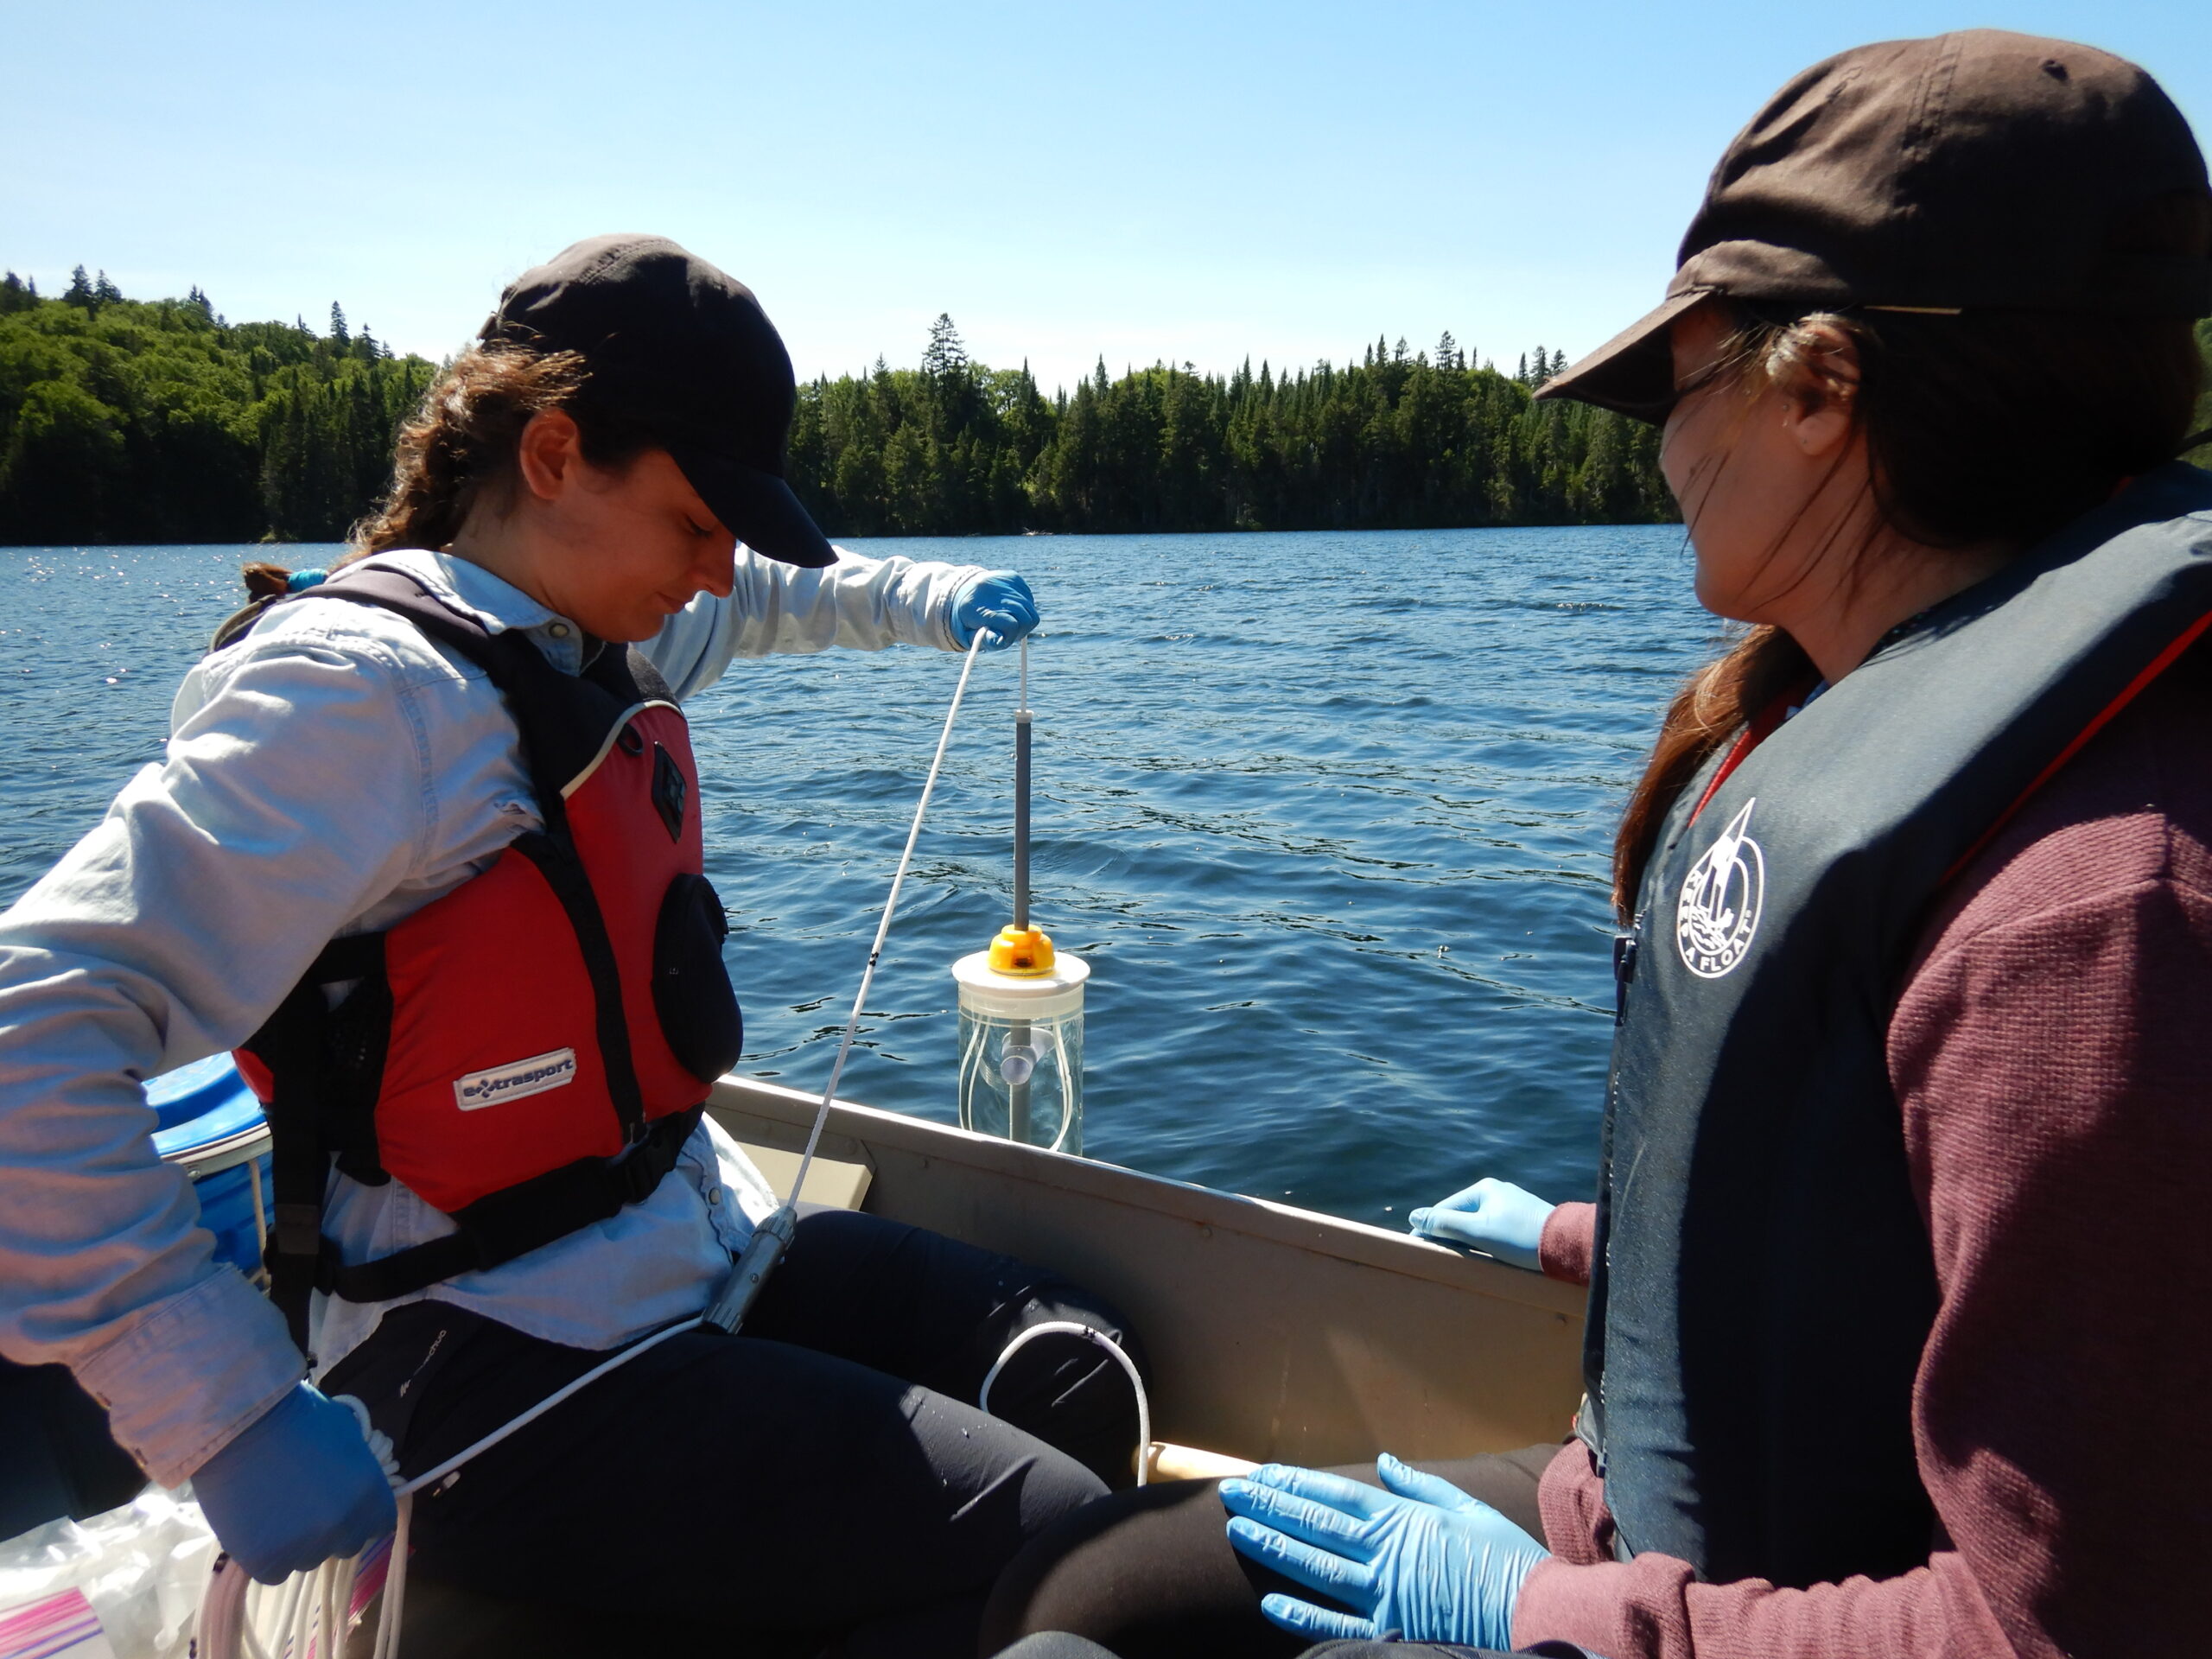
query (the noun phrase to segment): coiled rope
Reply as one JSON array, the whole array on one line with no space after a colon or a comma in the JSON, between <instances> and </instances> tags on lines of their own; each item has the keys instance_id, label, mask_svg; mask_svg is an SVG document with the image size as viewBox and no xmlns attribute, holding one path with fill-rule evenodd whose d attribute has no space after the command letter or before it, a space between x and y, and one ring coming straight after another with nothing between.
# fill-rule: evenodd
<instances>
[{"instance_id":1,"label":"coiled rope","mask_svg":"<svg viewBox=\"0 0 2212 1659\"><path fill-rule=\"evenodd\" d=\"M1148 1395L1132 1357L1103 1331L1071 1320L1044 1321L1019 1332L1007 1344L985 1376L978 1394L977 1408L988 1413L991 1388L1011 1357L1033 1338L1050 1334L1074 1335L1092 1342L1110 1355L1126 1374L1135 1391L1139 1421L1137 1454L1135 1462L1135 1485L1141 1487L1147 1484L1147 1455L1151 1441Z\"/></svg>"}]
</instances>

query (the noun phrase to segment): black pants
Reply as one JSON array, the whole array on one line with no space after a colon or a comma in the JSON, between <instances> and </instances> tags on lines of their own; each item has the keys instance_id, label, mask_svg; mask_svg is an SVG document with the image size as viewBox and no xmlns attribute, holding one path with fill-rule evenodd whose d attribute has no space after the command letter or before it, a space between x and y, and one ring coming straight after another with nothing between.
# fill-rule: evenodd
<instances>
[{"instance_id":1,"label":"black pants","mask_svg":"<svg viewBox=\"0 0 2212 1659\"><path fill-rule=\"evenodd\" d=\"M982 1652L989 1656L1036 1633L1059 1632L1085 1638L1120 1659L1288 1659L1306 1650L1309 1643L1267 1621L1258 1605L1265 1594L1280 1592L1311 1600L1314 1592L1236 1554L1226 1539L1227 1516L1213 1481L1192 1479L1120 1492L1058 1522L1019 1554L1001 1578L984 1615ZM1451 1481L1541 1539L1537 1484L1557 1446L1541 1445L1508 1453L1414 1465ZM1379 1484L1371 1462L1331 1471ZM1412 1659L1433 1649L1393 1643L1389 1651ZM1033 1659L1052 1659L1052 1644L1039 1636ZM1363 1643L1332 1643L1313 1651L1365 1647Z\"/></svg>"},{"instance_id":2,"label":"black pants","mask_svg":"<svg viewBox=\"0 0 2212 1659\"><path fill-rule=\"evenodd\" d=\"M684 1619L698 1624L687 1652L810 1653L840 1642L852 1652L972 1655L982 1600L997 1573L1027 1541L1114 1484L1128 1484L1137 1426L1132 1390L1111 1358L1082 1338L1056 1334L1027 1343L993 1385L991 1415L971 1402L1012 1333L1046 1319L1076 1319L1131 1344L1119 1319L1097 1299L1011 1259L866 1215L828 1211L807 1218L739 1338L700 1331L672 1338L597 1382L416 1499L414 1573L488 1596L575 1609L596 1648ZM323 1385L365 1399L410 1475L440 1464L602 1360L433 1301L396 1309Z\"/></svg>"}]
</instances>

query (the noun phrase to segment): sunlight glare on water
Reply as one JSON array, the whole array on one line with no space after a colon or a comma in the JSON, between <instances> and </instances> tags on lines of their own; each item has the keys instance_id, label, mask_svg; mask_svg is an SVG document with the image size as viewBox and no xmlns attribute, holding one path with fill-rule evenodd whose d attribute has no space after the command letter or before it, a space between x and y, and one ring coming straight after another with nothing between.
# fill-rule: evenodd
<instances>
[{"instance_id":1,"label":"sunlight glare on water","mask_svg":"<svg viewBox=\"0 0 2212 1659\"><path fill-rule=\"evenodd\" d=\"M1099 1159L1384 1224L1484 1173L1507 1177L1554 1198L1588 1196L1611 1022L1607 860L1613 822L1669 693L1718 637L1694 600L1679 528L852 542L856 552L957 559L1025 573L1046 616L1031 664L1037 731L1033 904L1042 926L1090 962L1084 1143ZM958 665L950 655L912 650L746 661L691 705L705 787L709 868L734 918L727 957L747 1016L746 1070L806 1089L822 1086ZM88 829L134 767L160 759L170 694L214 625L242 600L236 567L264 548L0 549L0 714L12 739L0 760L0 901L16 897ZM982 659L843 1085L846 1097L950 1122L956 1066L952 963L1008 919L1012 658ZM292 548L291 563L321 563L337 549Z\"/></svg>"}]
</instances>

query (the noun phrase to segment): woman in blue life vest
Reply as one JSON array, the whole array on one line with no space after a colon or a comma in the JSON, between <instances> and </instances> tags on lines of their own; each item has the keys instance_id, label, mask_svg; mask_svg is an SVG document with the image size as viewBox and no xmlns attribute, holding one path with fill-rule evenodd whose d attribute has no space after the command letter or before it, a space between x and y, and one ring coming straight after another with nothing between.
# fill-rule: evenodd
<instances>
[{"instance_id":1,"label":"woman in blue life vest","mask_svg":"<svg viewBox=\"0 0 2212 1659\"><path fill-rule=\"evenodd\" d=\"M1848 51L1792 79L1722 157L1662 307L1543 389L1664 424L1662 464L1694 547L1699 600L1749 630L1676 698L1620 829L1616 864L1618 1014L1595 1204L1554 1205L1489 1179L1413 1215L1416 1232L1590 1286L1583 1402L1568 1442L1423 1469L1294 1470L1112 1497L1057 1529L1010 1567L986 1623L987 1644L1034 1632L1039 1659L1078 1634L1124 1656L1290 1653L1319 1638L1600 1653L1618 1659L2178 1656L2207 1650L2201 1584L2212 1457L2187 1408L2212 1387L2212 1243L2196 1218L2212 1165L2204 1063L2212 961L2212 477L2190 467L2212 302L2212 194L2188 123L2141 69L2081 45L1975 30ZM1457 1175L1440 1147L1423 1185Z\"/></svg>"},{"instance_id":2,"label":"woman in blue life vest","mask_svg":"<svg viewBox=\"0 0 2212 1659\"><path fill-rule=\"evenodd\" d=\"M739 1012L720 960L724 916L703 872L698 784L680 705L739 657L840 645L1005 644L1035 625L1027 584L1005 572L838 554L782 479L795 391L785 348L748 289L667 240L626 236L584 241L520 278L403 431L391 496L329 578L238 619L179 690L167 759L130 780L100 824L0 919L0 1355L68 1366L153 1479L192 1485L225 1548L264 1580L356 1549L393 1523L389 1485L344 1394L393 1440L403 1473L431 1468L635 1339L703 1309L774 1195L701 1103L740 1051ZM993 1416L968 1403L1014 1332L1049 1316L1125 1333L1097 1300L1019 1262L855 1213L810 1217L739 1338L696 1332L661 1344L416 1500L416 1565L426 1580L558 1608L563 1634L597 1650L699 1637L780 1649L966 1652L991 1577L1043 1525L1128 1478L1135 1402L1095 1348L1059 1336L1024 1344L993 1389ZM276 1128L270 1300L215 1262L184 1175L154 1156L142 1079L222 1049L237 1050Z\"/></svg>"}]
</instances>

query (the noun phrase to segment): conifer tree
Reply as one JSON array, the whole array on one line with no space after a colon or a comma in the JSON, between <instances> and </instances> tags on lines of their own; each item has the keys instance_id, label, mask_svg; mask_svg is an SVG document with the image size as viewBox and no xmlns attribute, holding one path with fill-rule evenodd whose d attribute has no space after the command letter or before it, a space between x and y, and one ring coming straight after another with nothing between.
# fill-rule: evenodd
<instances>
[{"instance_id":1,"label":"conifer tree","mask_svg":"<svg viewBox=\"0 0 2212 1659\"><path fill-rule=\"evenodd\" d=\"M346 322L341 306L334 301L330 308L330 320L329 338L341 348L350 343Z\"/></svg>"},{"instance_id":2,"label":"conifer tree","mask_svg":"<svg viewBox=\"0 0 2212 1659\"><path fill-rule=\"evenodd\" d=\"M924 353L923 364L924 371L935 378L957 374L966 368L969 360L964 346L949 314L941 312L931 326L929 343Z\"/></svg>"},{"instance_id":3,"label":"conifer tree","mask_svg":"<svg viewBox=\"0 0 2212 1659\"><path fill-rule=\"evenodd\" d=\"M73 269L71 282L62 297L64 302L90 311L97 311L98 298L85 267L80 263Z\"/></svg>"}]
</instances>

